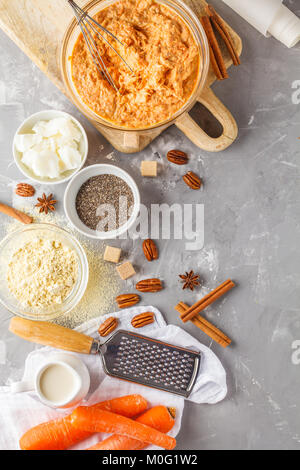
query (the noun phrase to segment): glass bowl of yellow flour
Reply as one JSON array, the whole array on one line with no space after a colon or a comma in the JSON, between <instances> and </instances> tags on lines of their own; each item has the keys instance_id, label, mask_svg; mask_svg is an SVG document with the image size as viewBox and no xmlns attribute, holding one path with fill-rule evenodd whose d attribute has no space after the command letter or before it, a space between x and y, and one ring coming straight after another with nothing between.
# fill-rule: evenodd
<instances>
[{"instance_id":1,"label":"glass bowl of yellow flour","mask_svg":"<svg viewBox=\"0 0 300 470\"><path fill-rule=\"evenodd\" d=\"M72 310L80 301L87 287L89 271L87 257L81 245L73 235L58 226L47 224L32 224L25 226L6 236L0 244L0 301L10 312L25 318L39 320L52 320Z\"/></svg>"}]
</instances>

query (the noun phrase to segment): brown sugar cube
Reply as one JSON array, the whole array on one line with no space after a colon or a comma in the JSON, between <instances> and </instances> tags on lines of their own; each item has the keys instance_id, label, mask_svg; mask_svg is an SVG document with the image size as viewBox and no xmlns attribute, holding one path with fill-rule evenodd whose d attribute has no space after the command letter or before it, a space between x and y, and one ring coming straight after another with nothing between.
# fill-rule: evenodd
<instances>
[{"instance_id":1,"label":"brown sugar cube","mask_svg":"<svg viewBox=\"0 0 300 470\"><path fill-rule=\"evenodd\" d=\"M106 246L106 248L104 254L104 260L107 261L114 263L118 263L120 259L121 254L121 250L122 249L109 246Z\"/></svg>"},{"instance_id":2,"label":"brown sugar cube","mask_svg":"<svg viewBox=\"0 0 300 470\"><path fill-rule=\"evenodd\" d=\"M141 172L142 176L147 177L156 177L157 175L157 162L155 161L142 161L141 166Z\"/></svg>"},{"instance_id":3,"label":"brown sugar cube","mask_svg":"<svg viewBox=\"0 0 300 470\"><path fill-rule=\"evenodd\" d=\"M118 273L123 281L131 277L136 274L136 273L131 263L130 262L126 262L116 268Z\"/></svg>"}]
</instances>

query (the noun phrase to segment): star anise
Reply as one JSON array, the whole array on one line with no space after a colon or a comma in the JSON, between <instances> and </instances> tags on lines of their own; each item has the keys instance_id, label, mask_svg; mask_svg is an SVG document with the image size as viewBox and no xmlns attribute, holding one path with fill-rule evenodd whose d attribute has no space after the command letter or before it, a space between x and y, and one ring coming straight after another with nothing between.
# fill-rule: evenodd
<instances>
[{"instance_id":1,"label":"star anise","mask_svg":"<svg viewBox=\"0 0 300 470\"><path fill-rule=\"evenodd\" d=\"M51 211L55 211L55 205L57 202L58 201L53 199L53 194L51 194L47 197L45 193L44 192L42 198L37 198L38 202L35 207L40 208L39 213L45 212L45 214L48 214L49 210Z\"/></svg>"},{"instance_id":2,"label":"star anise","mask_svg":"<svg viewBox=\"0 0 300 470\"><path fill-rule=\"evenodd\" d=\"M200 277L199 275L195 275L193 270L189 272L184 273L186 274L184 275L179 275L179 276L184 284L183 286L183 290L188 288L189 289L192 291L193 291L195 287L200 285Z\"/></svg>"}]
</instances>

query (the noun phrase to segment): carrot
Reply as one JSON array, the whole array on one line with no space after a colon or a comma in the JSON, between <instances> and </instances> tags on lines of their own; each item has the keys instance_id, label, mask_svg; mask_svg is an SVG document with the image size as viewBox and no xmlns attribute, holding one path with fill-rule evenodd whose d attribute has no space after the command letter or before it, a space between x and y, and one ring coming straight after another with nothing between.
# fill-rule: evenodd
<instances>
[{"instance_id":1,"label":"carrot","mask_svg":"<svg viewBox=\"0 0 300 470\"><path fill-rule=\"evenodd\" d=\"M76 429L72 424L71 415L43 423L32 428L23 435L20 440L20 448L23 450L63 450L68 448L85 439L91 435L91 432ZM140 395L130 395L105 401L92 406L91 408L102 409L120 414L129 417L133 417L145 411L147 407L147 401Z\"/></svg>"},{"instance_id":2,"label":"carrot","mask_svg":"<svg viewBox=\"0 0 300 470\"><path fill-rule=\"evenodd\" d=\"M120 397L102 402L92 406L92 408L97 408L109 411L130 418L132 418L144 412L147 408L147 402L145 398L137 394Z\"/></svg>"},{"instance_id":3,"label":"carrot","mask_svg":"<svg viewBox=\"0 0 300 470\"><path fill-rule=\"evenodd\" d=\"M72 425L78 429L93 432L99 432L116 433L145 442L149 444L153 444L168 450L172 450L176 445L176 440L172 437L158 431L148 426L128 418L105 410L88 407L79 407L71 414L71 419Z\"/></svg>"},{"instance_id":4,"label":"carrot","mask_svg":"<svg viewBox=\"0 0 300 470\"><path fill-rule=\"evenodd\" d=\"M166 433L172 429L175 423L175 411L164 406L157 406L148 410L136 419L136 421L143 424L151 427L161 432ZM142 450L149 444L128 437L117 434L115 434L87 449L88 450Z\"/></svg>"},{"instance_id":5,"label":"carrot","mask_svg":"<svg viewBox=\"0 0 300 470\"><path fill-rule=\"evenodd\" d=\"M70 419L71 415L61 418L59 418L51 421L42 423L28 430L20 439L19 443L22 450L64 450L78 442L85 439L90 436L89 432L80 430L73 427Z\"/></svg>"}]
</instances>

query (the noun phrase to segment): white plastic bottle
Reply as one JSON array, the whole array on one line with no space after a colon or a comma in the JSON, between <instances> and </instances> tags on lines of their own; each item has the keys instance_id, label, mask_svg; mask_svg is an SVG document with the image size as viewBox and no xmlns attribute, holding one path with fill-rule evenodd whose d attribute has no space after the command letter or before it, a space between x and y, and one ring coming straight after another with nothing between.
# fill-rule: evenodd
<instances>
[{"instance_id":1,"label":"white plastic bottle","mask_svg":"<svg viewBox=\"0 0 300 470\"><path fill-rule=\"evenodd\" d=\"M224 0L222 1L230 7L266 37L273 36L285 45L290 48L296 45L300 39L300 19L283 4L283 0Z\"/></svg>"}]
</instances>

